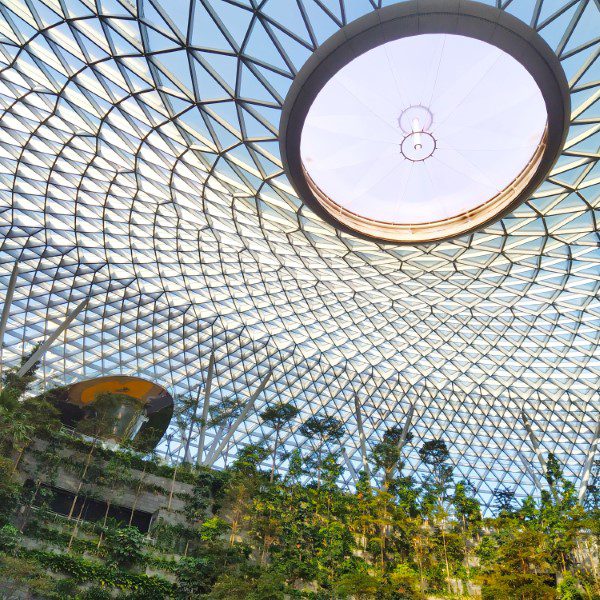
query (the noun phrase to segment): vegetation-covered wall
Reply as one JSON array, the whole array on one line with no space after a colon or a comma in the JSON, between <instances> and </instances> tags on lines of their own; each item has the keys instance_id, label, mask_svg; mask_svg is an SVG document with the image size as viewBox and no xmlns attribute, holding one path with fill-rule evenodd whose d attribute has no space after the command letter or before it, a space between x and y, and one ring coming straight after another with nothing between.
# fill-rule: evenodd
<instances>
[{"instance_id":1,"label":"vegetation-covered wall","mask_svg":"<svg viewBox=\"0 0 600 600\"><path fill-rule=\"evenodd\" d=\"M509 489L495 491L495 516L482 516L472 485L454 475L444 440L419 440L420 456L429 474L423 481L407 471L401 460L400 430L390 429L372 452L353 494L337 486L341 468L340 423L328 416L310 418L302 425L313 446L292 453L286 475L277 474L277 434L296 413L291 405L274 405L262 415L277 432L270 446L247 446L228 469L221 471L186 464L173 468L128 449L109 451L99 442L64 433L48 396L31 397L26 394L35 372L19 379L12 370L5 374L0 399L0 579L3 597L70 598L187 598L226 599L343 598L412 600L430 598L540 599L591 600L600 598L597 551L600 534L600 492L596 468L584 505L578 503L573 485L563 477L556 457L547 455L544 488L540 499L528 498L518 504ZM83 519L86 503L97 501L133 509L148 505L154 497L155 517L147 536L132 526L133 520L111 518L109 509L93 523ZM72 482L73 508L61 516L50 511L52 488L68 476Z\"/></svg>"}]
</instances>

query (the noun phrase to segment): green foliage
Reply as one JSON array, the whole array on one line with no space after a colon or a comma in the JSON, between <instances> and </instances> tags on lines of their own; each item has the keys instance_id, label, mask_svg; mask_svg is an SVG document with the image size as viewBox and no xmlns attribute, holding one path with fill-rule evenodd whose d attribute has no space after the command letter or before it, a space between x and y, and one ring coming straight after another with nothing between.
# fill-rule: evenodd
<instances>
[{"instance_id":1,"label":"green foliage","mask_svg":"<svg viewBox=\"0 0 600 600\"><path fill-rule=\"evenodd\" d=\"M260 444L248 444L239 450L236 459L232 465L232 469L241 473L248 474L253 474L258 470L259 466L265 459L268 456L269 450Z\"/></svg>"},{"instance_id":2,"label":"green foliage","mask_svg":"<svg viewBox=\"0 0 600 600\"><path fill-rule=\"evenodd\" d=\"M177 579L179 594L181 598L196 598L211 591L217 579L237 566L246 562L249 554L248 550L242 547L226 548L219 546L212 545L198 549L195 556L182 558L179 562L175 572Z\"/></svg>"},{"instance_id":3,"label":"green foliage","mask_svg":"<svg viewBox=\"0 0 600 600\"><path fill-rule=\"evenodd\" d=\"M494 507L498 516L508 516L513 514L516 510L515 503L515 492L504 487L498 487L493 491Z\"/></svg>"},{"instance_id":4,"label":"green foliage","mask_svg":"<svg viewBox=\"0 0 600 600\"><path fill-rule=\"evenodd\" d=\"M16 465L20 460L22 453L29 445L34 437L46 435L50 432L55 431L60 427L57 410L44 394L37 396L30 396L31 388L35 380L39 362L34 363L24 375L19 375L18 371L29 359L36 350L37 346L27 355L21 358L20 366L6 370L2 378L2 385L0 391L0 453L7 457L16 453Z\"/></svg>"},{"instance_id":5,"label":"green foliage","mask_svg":"<svg viewBox=\"0 0 600 600\"><path fill-rule=\"evenodd\" d=\"M0 456L0 526L6 524L18 505L20 496L22 490L21 485L17 482L13 472L13 461L7 458Z\"/></svg>"},{"instance_id":6,"label":"green foliage","mask_svg":"<svg viewBox=\"0 0 600 600\"><path fill-rule=\"evenodd\" d=\"M247 600L286 600L286 588L284 580L279 574L261 570L256 568L245 568L221 575L206 598L210 600L229 600L235 598L243 598Z\"/></svg>"},{"instance_id":7,"label":"green foliage","mask_svg":"<svg viewBox=\"0 0 600 600\"><path fill-rule=\"evenodd\" d=\"M0 574L1 590L4 598L50 597L55 588L54 580L38 562L27 557L0 555Z\"/></svg>"},{"instance_id":8,"label":"green foliage","mask_svg":"<svg viewBox=\"0 0 600 600\"><path fill-rule=\"evenodd\" d=\"M103 587L93 586L76 595L76 600L109 600L113 597L109 590Z\"/></svg>"},{"instance_id":9,"label":"green foliage","mask_svg":"<svg viewBox=\"0 0 600 600\"><path fill-rule=\"evenodd\" d=\"M21 538L20 532L13 525L5 524L0 529L0 551L10 555L15 553L19 545Z\"/></svg>"},{"instance_id":10,"label":"green foliage","mask_svg":"<svg viewBox=\"0 0 600 600\"><path fill-rule=\"evenodd\" d=\"M200 527L200 536L203 541L214 542L226 531L230 528L227 522L219 517L215 516L202 523Z\"/></svg>"},{"instance_id":11,"label":"green foliage","mask_svg":"<svg viewBox=\"0 0 600 600\"><path fill-rule=\"evenodd\" d=\"M423 600L426 595L456 599L456 581L480 583L484 599L504 600L590 600L600 593L598 574L579 556L600 537L600 520L596 500L597 470L593 471L585 509L578 504L573 484L564 477L558 458L547 456L544 489L540 498L528 497L518 506L512 491L502 488L493 493L497 517L483 519L474 488L468 481L455 479L448 446L442 438L423 442L418 453L427 472L424 482L401 461L402 427L390 427L371 449L369 469L359 474L354 492L343 491L338 484L344 470L340 445L343 423L324 413L309 418L299 427L307 443L287 456L287 475L275 477L280 432L298 415L294 406L278 402L264 410L260 417L274 429L275 437L242 448L232 465L221 472L187 463L175 469L130 450L110 450L41 425L39 416L30 415L20 422L24 429L0 430L0 448L6 457L0 460L0 574L18 593L27 587L43 598L121 598L242 599L251 600L372 598L376 600ZM185 503L181 524L170 524L159 518L152 526L150 541L135 528L70 521L37 508L44 489L40 484L53 478L60 466L82 481L81 496L110 490L110 500L117 504L122 489L152 491L166 503L172 480L191 483L191 492L174 491ZM13 371L0 403L2 425L28 402L23 398L33 379L20 380ZM15 458L39 434L49 443L28 448L38 463L27 494L14 479ZM212 410L211 424L223 429L242 409L235 398ZM25 538L37 538L40 548L53 548L55 552L23 549L17 529L7 524L16 513ZM142 484L135 470L166 477L165 485ZM177 582L138 573L144 566L159 570ZM185 428L196 418L196 400L189 399ZM61 446L72 451L70 459L61 465ZM262 469L270 455L269 472ZM173 505L168 516L178 515ZM30 508L31 519L22 518Z\"/></svg>"},{"instance_id":12,"label":"green foliage","mask_svg":"<svg viewBox=\"0 0 600 600\"><path fill-rule=\"evenodd\" d=\"M47 570L63 573L79 583L92 582L101 586L123 590L135 590L145 593L150 598L166 598L174 595L174 588L171 583L158 577L125 572L112 566L90 561L80 557L64 554L57 554L35 550L28 553L30 557L34 559Z\"/></svg>"},{"instance_id":13,"label":"green foliage","mask_svg":"<svg viewBox=\"0 0 600 600\"><path fill-rule=\"evenodd\" d=\"M352 597L360 600L374 598L382 583L381 578L369 574L365 572L355 572L342 575L338 582L336 583L335 588L336 593L345 598Z\"/></svg>"},{"instance_id":14,"label":"green foliage","mask_svg":"<svg viewBox=\"0 0 600 600\"><path fill-rule=\"evenodd\" d=\"M106 528L105 533L105 547L112 562L116 565L130 567L141 562L144 557L143 546L144 548L144 537L136 527L118 527L114 525Z\"/></svg>"},{"instance_id":15,"label":"green foliage","mask_svg":"<svg viewBox=\"0 0 600 600\"><path fill-rule=\"evenodd\" d=\"M456 484L452 500L458 521L466 526L479 522L481 519L481 509L479 501L476 498L476 493L474 488L470 482L463 480Z\"/></svg>"},{"instance_id":16,"label":"green foliage","mask_svg":"<svg viewBox=\"0 0 600 600\"><path fill-rule=\"evenodd\" d=\"M585 597L577 580L572 574L569 573L564 576L557 589L557 596L558 600L585 600Z\"/></svg>"},{"instance_id":17,"label":"green foliage","mask_svg":"<svg viewBox=\"0 0 600 600\"><path fill-rule=\"evenodd\" d=\"M187 520L191 523L202 521L210 510L215 511L219 510L225 486L229 477L228 473L215 471L203 470L199 470L196 475L191 497L186 498L185 513Z\"/></svg>"},{"instance_id":18,"label":"green foliage","mask_svg":"<svg viewBox=\"0 0 600 600\"><path fill-rule=\"evenodd\" d=\"M449 496L452 480L453 471L452 467L447 464L449 460L450 454L445 442L440 439L435 439L424 443L419 451L419 455L424 464L428 467L429 473L424 483L424 492L422 500L422 506L425 513L438 520L445 518L445 504Z\"/></svg>"},{"instance_id":19,"label":"green foliage","mask_svg":"<svg viewBox=\"0 0 600 600\"><path fill-rule=\"evenodd\" d=\"M276 430L280 430L285 425L290 423L300 412L295 406L290 403L279 402L270 406L260 414L262 421Z\"/></svg>"},{"instance_id":20,"label":"green foliage","mask_svg":"<svg viewBox=\"0 0 600 600\"><path fill-rule=\"evenodd\" d=\"M396 470L402 470L401 454L403 449L401 448L402 440L403 428L399 426L394 426L386 430L383 435L381 441L374 445L371 455L371 459L376 470L383 470L384 478L384 487L388 487L393 477ZM409 432L403 442L410 442L414 436Z\"/></svg>"}]
</instances>

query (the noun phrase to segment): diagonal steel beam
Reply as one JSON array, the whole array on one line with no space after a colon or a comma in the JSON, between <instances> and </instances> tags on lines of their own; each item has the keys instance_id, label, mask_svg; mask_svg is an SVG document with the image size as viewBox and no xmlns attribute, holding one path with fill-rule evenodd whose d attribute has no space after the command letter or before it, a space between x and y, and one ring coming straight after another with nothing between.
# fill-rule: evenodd
<instances>
[{"instance_id":1,"label":"diagonal steel beam","mask_svg":"<svg viewBox=\"0 0 600 600\"><path fill-rule=\"evenodd\" d=\"M578 497L579 502L582 503L586 494L593 465L598 445L600 441L600 418L599 418L591 444L588 450L586 461L583 468L579 490Z\"/></svg>"},{"instance_id":2,"label":"diagonal steel beam","mask_svg":"<svg viewBox=\"0 0 600 600\"><path fill-rule=\"evenodd\" d=\"M529 419L523 409L521 412L521 418L524 424L525 428L527 432L532 445L542 469L542 473L546 475L546 460L543 455L539 440L533 431Z\"/></svg>"},{"instance_id":3,"label":"diagonal steel beam","mask_svg":"<svg viewBox=\"0 0 600 600\"><path fill-rule=\"evenodd\" d=\"M198 386L194 407L194 411L192 417L191 415L189 432L184 431L183 436L186 441L183 461L187 463L191 463L191 457L190 448L192 439L194 432L194 425L196 418L199 403L200 399L201 390L201 386Z\"/></svg>"},{"instance_id":4,"label":"diagonal steel beam","mask_svg":"<svg viewBox=\"0 0 600 600\"><path fill-rule=\"evenodd\" d=\"M201 424L198 443L197 464L199 465L203 464L204 448L209 407L210 407L210 397L214 371L215 356L212 352L209 361L207 377L204 393L204 398L202 411Z\"/></svg>"},{"instance_id":5,"label":"diagonal steel beam","mask_svg":"<svg viewBox=\"0 0 600 600\"><path fill-rule=\"evenodd\" d=\"M347 468L355 484L356 485L357 485L359 480L356 471L349 458L345 448L342 448L342 456L346 465Z\"/></svg>"},{"instance_id":6,"label":"diagonal steel beam","mask_svg":"<svg viewBox=\"0 0 600 600\"><path fill-rule=\"evenodd\" d=\"M41 359L52 344L69 326L74 319L80 314L89 302L89 297L81 302L66 318L57 328L54 332L49 335L46 339L32 355L26 363L22 365L18 372L18 376L22 377L37 361Z\"/></svg>"},{"instance_id":7,"label":"diagonal steel beam","mask_svg":"<svg viewBox=\"0 0 600 600\"><path fill-rule=\"evenodd\" d=\"M5 297L2 313L0 317L0 353L3 347L3 339L11 306L17 279L18 278L19 268L18 262L15 262L9 281Z\"/></svg>"},{"instance_id":8,"label":"diagonal steel beam","mask_svg":"<svg viewBox=\"0 0 600 600\"><path fill-rule=\"evenodd\" d=\"M218 445L220 440L226 429L227 425L225 421L219 425L217 432L213 434L213 438L211 444L205 454L206 454L203 464L207 464L208 461L212 456Z\"/></svg>"},{"instance_id":9,"label":"diagonal steel beam","mask_svg":"<svg viewBox=\"0 0 600 600\"><path fill-rule=\"evenodd\" d=\"M15 261L6 292L2 312L0 318L0 377L2 373L3 363L2 357L4 344L3 340L10 311L15 288L19 272L19 263Z\"/></svg>"},{"instance_id":10,"label":"diagonal steel beam","mask_svg":"<svg viewBox=\"0 0 600 600\"><path fill-rule=\"evenodd\" d=\"M264 390L270 379L272 374L272 370L271 368L256 390L250 397L246 403L241 413L229 429L224 437L218 446L206 462L207 466L212 467L212 466L227 444L239 426L253 407L256 400L260 394Z\"/></svg>"},{"instance_id":11,"label":"diagonal steel beam","mask_svg":"<svg viewBox=\"0 0 600 600\"><path fill-rule=\"evenodd\" d=\"M406 416L406 420L398 443L398 450L401 451L406 443L408 435L410 430L415 409L415 405L410 405L409 409Z\"/></svg>"},{"instance_id":12,"label":"diagonal steel beam","mask_svg":"<svg viewBox=\"0 0 600 600\"><path fill-rule=\"evenodd\" d=\"M360 446L362 463L364 471L367 477L370 478L370 472L367 457L366 444L366 440L363 427L363 423L360 404L358 397L358 394L355 394L354 399L356 420L358 429Z\"/></svg>"},{"instance_id":13,"label":"diagonal steel beam","mask_svg":"<svg viewBox=\"0 0 600 600\"><path fill-rule=\"evenodd\" d=\"M522 452L518 449L518 454L524 466L526 473L534 484L538 491L542 492L542 486L539 478L535 472L532 469L529 462Z\"/></svg>"}]
</instances>

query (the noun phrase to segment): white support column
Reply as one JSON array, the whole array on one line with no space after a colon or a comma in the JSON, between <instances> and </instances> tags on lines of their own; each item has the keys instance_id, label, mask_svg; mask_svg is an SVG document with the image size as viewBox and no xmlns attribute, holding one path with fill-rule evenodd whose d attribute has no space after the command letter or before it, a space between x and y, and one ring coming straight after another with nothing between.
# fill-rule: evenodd
<instances>
[{"instance_id":1,"label":"white support column","mask_svg":"<svg viewBox=\"0 0 600 600\"><path fill-rule=\"evenodd\" d=\"M213 454L217 447L221 438L225 432L227 425L225 420L219 426L218 430L214 436L210 446L205 454L205 459L202 464L207 464L210 458Z\"/></svg>"},{"instance_id":2,"label":"white support column","mask_svg":"<svg viewBox=\"0 0 600 600\"><path fill-rule=\"evenodd\" d=\"M347 468L356 486L357 485L358 485L359 478L349 458L345 448L342 448L342 456L346 465Z\"/></svg>"},{"instance_id":3,"label":"white support column","mask_svg":"<svg viewBox=\"0 0 600 600\"><path fill-rule=\"evenodd\" d=\"M540 480L536 473L532 469L529 462L522 452L518 450L518 454L525 468L526 473L532 481L537 489L541 492L542 488Z\"/></svg>"},{"instance_id":4,"label":"white support column","mask_svg":"<svg viewBox=\"0 0 600 600\"><path fill-rule=\"evenodd\" d=\"M579 502L582 503L585 497L587 490L590 476L600 438L600 418L599 418L591 444L588 450L586 461L583 468L579 490L578 497Z\"/></svg>"},{"instance_id":5,"label":"white support column","mask_svg":"<svg viewBox=\"0 0 600 600\"><path fill-rule=\"evenodd\" d=\"M54 332L49 335L46 339L33 354L26 363L22 366L18 372L18 376L23 376L37 361L41 359L52 344L69 326L74 319L80 314L89 302L89 297L81 302L66 318L58 327Z\"/></svg>"},{"instance_id":6,"label":"white support column","mask_svg":"<svg viewBox=\"0 0 600 600\"><path fill-rule=\"evenodd\" d=\"M10 311L19 271L18 261L15 261L6 292L2 312L0 318L0 377L2 376L3 368L3 349L4 345L3 340L8 318Z\"/></svg>"},{"instance_id":7,"label":"white support column","mask_svg":"<svg viewBox=\"0 0 600 600\"><path fill-rule=\"evenodd\" d=\"M192 463L190 449L192 439L194 432L194 424L196 419L198 407L200 399L201 387L199 386L197 391L193 414L190 419L189 432L186 433L184 428L184 432L183 436L186 441L183 461L190 464Z\"/></svg>"},{"instance_id":8,"label":"white support column","mask_svg":"<svg viewBox=\"0 0 600 600\"><path fill-rule=\"evenodd\" d=\"M362 463L364 471L367 477L370 478L370 472L367 458L366 445L366 440L364 432L363 425L360 403L356 393L354 397L355 409L355 413L357 424L358 429L360 446Z\"/></svg>"},{"instance_id":9,"label":"white support column","mask_svg":"<svg viewBox=\"0 0 600 600\"><path fill-rule=\"evenodd\" d=\"M542 469L542 473L546 475L546 460L543 455L541 447L539 441L533 431L531 427L529 419L525 413L523 409L521 412L521 418L523 422L527 432L533 448L535 452L539 462Z\"/></svg>"},{"instance_id":10,"label":"white support column","mask_svg":"<svg viewBox=\"0 0 600 600\"><path fill-rule=\"evenodd\" d=\"M210 407L210 398L214 369L215 356L212 352L209 361L207 376L204 393L204 398L202 411L201 424L198 443L197 465L203 465L204 447L209 407Z\"/></svg>"},{"instance_id":11,"label":"white support column","mask_svg":"<svg viewBox=\"0 0 600 600\"><path fill-rule=\"evenodd\" d=\"M211 467L226 446L228 442L254 405L256 400L268 383L272 374L272 370L270 370L257 389L250 397L246 403L241 413L229 429L219 445L206 461L207 466Z\"/></svg>"},{"instance_id":12,"label":"white support column","mask_svg":"<svg viewBox=\"0 0 600 600\"><path fill-rule=\"evenodd\" d=\"M413 417L415 408L413 404L409 408L401 435L400 439L398 443L398 450L401 451L406 443L412 422Z\"/></svg>"}]
</instances>

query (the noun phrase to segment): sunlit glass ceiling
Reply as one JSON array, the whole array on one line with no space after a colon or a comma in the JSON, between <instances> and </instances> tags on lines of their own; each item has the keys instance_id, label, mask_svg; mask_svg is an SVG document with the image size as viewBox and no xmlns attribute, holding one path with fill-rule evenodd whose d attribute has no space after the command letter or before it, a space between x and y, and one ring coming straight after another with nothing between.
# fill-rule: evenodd
<instances>
[{"instance_id":1,"label":"sunlit glass ceiling","mask_svg":"<svg viewBox=\"0 0 600 600\"><path fill-rule=\"evenodd\" d=\"M414 439L405 449L407 461L417 467L419 441L442 435L450 445L459 476L470 477L485 498L498 484L530 492L541 473L535 447L558 454L571 477L580 479L598 428L600 357L600 259L598 227L599 183L599 6L594 0L508 0L499 6L534 27L558 55L570 84L572 120L565 148L554 169L532 198L501 221L457 240L415 247L378 244L337 231L301 204L281 170L277 131L282 103L294 77L316 47L345 24L379 7L369 0L303 1L199 0L168 2L0 0L0 233L0 292L4 300L15 283L4 335L3 365L12 365L37 342L52 341L41 362L45 385L120 373L154 380L177 396L204 393L211 353L216 357L210 397L212 406L227 398L248 399L271 371L271 377L223 451L233 455L237 446L270 435L257 417L267 402L292 399L302 411L285 435L287 449L306 446L297 428L312 413L335 415L346 423L345 447L351 464L360 467L360 445L354 399L357 395L369 450L388 426L404 423L410 410ZM174 426L159 448L172 458L183 458L186 434ZM195 455L199 432L194 432L189 446ZM210 428L205 434L209 445L218 431Z\"/></svg>"}]
</instances>

